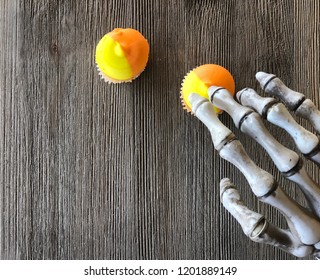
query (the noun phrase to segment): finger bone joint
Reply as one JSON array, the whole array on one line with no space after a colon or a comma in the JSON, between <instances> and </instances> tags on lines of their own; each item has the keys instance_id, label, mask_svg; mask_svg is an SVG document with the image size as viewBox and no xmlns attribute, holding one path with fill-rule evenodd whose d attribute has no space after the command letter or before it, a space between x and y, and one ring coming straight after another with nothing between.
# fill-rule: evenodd
<instances>
[{"instance_id":1,"label":"finger bone joint","mask_svg":"<svg viewBox=\"0 0 320 280\"><path fill-rule=\"evenodd\" d=\"M263 200L271 195L276 191L278 187L278 184L275 180L273 184L270 188L265 194L261 196L257 196L259 200L263 201Z\"/></svg>"},{"instance_id":2,"label":"finger bone joint","mask_svg":"<svg viewBox=\"0 0 320 280\"><path fill-rule=\"evenodd\" d=\"M219 153L221 149L226 145L230 143L235 140L237 140L236 136L232 133L228 135L225 139L220 142L220 144L216 146L216 149Z\"/></svg>"},{"instance_id":3,"label":"finger bone joint","mask_svg":"<svg viewBox=\"0 0 320 280\"><path fill-rule=\"evenodd\" d=\"M281 172L281 174L285 177L290 177L294 175L295 174L300 171L303 166L303 161L300 157L296 165L289 170L284 172Z\"/></svg>"},{"instance_id":4,"label":"finger bone joint","mask_svg":"<svg viewBox=\"0 0 320 280\"><path fill-rule=\"evenodd\" d=\"M279 101L275 100L271 101L270 103L266 104L266 105L262 110L261 116L265 119L267 119L267 116L270 109L277 104L279 104Z\"/></svg>"},{"instance_id":5,"label":"finger bone joint","mask_svg":"<svg viewBox=\"0 0 320 280\"><path fill-rule=\"evenodd\" d=\"M247 112L243 115L239 121L238 127L241 131L241 127L243 123L247 118L248 116L254 112L255 111L249 111Z\"/></svg>"},{"instance_id":6,"label":"finger bone joint","mask_svg":"<svg viewBox=\"0 0 320 280\"><path fill-rule=\"evenodd\" d=\"M272 76L271 76L269 80L265 83L263 87L263 91L266 91L266 89L268 85L273 79L278 78L276 77L278 76L274 75Z\"/></svg>"},{"instance_id":7,"label":"finger bone joint","mask_svg":"<svg viewBox=\"0 0 320 280\"><path fill-rule=\"evenodd\" d=\"M215 94L220 90L225 89L222 87L211 87L211 89L216 88L214 90L210 92L210 99L211 103L213 103L213 99Z\"/></svg>"}]
</instances>

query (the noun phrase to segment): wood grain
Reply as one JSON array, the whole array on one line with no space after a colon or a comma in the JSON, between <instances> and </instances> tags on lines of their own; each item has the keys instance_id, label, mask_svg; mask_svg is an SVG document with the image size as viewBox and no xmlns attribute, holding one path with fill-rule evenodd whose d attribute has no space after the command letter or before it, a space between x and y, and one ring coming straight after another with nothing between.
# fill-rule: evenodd
<instances>
[{"instance_id":1,"label":"wood grain","mask_svg":"<svg viewBox=\"0 0 320 280\"><path fill-rule=\"evenodd\" d=\"M295 259L290 255L266 245L256 244L248 240L237 223L220 205L218 184L221 178L228 176L238 185L247 204L281 226L285 226L283 218L269 207L258 202L251 193L242 174L228 163L220 159L213 149L209 134L200 122L182 109L179 99L180 84L184 75L193 68L204 63L216 63L227 67L235 78L238 90L246 86L259 88L253 74L260 70L277 74L290 86L305 93L319 107L320 72L319 67L319 27L320 7L318 1L265 0L261 1L157 0L109 0L62 1L2 0L0 6L0 259ZM148 66L142 75L131 84L109 85L100 80L95 67L94 57L95 47L100 38L115 27L131 27L140 30L150 42L151 50ZM220 119L236 133L252 158L263 168L271 172L299 202L304 203L301 193L279 175L273 164L258 145L237 131L230 117L225 114ZM267 124L279 140L293 148L292 142L285 133ZM319 169L307 162L307 169L319 183Z\"/></svg>"}]
</instances>

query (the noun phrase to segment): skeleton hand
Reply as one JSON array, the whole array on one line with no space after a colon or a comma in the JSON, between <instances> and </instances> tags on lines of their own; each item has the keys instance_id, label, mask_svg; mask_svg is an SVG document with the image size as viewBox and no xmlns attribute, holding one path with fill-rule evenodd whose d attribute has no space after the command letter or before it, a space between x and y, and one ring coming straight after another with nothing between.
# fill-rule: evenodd
<instances>
[{"instance_id":1,"label":"skeleton hand","mask_svg":"<svg viewBox=\"0 0 320 280\"><path fill-rule=\"evenodd\" d=\"M278 209L284 216L288 225L288 229L282 229L269 222L264 216L249 209L241 199L237 188L226 178L220 181L220 192L221 200L224 206L240 224L244 232L252 241L274 245L298 257L313 255L318 258L320 257L320 187L309 175L304 167L303 161L298 154L279 143L268 131L261 120L260 115L276 125L286 130L293 138L297 147L305 157L320 165L320 151L319 138L296 123L284 105L272 98L262 98L252 89L247 88L237 93L237 98L242 105L236 102L228 91L221 87L211 86L208 91L210 101L194 93L189 95L189 101L193 112L207 127L211 134L213 143L220 156L235 165L245 176L253 192L260 200ZM232 118L237 128L257 141L266 151L272 159L279 170L286 178L296 183L302 191L309 205L309 209L304 208L286 194L282 187L277 183L272 175L258 167L249 157L240 142L230 130L221 123L217 117L212 104L228 113ZM287 107L298 115L309 120L317 132L320 133L320 113L315 107L311 100L307 99L300 93L292 91L283 84L281 80L270 74L259 72L256 76L264 91L281 99Z\"/></svg>"}]
</instances>

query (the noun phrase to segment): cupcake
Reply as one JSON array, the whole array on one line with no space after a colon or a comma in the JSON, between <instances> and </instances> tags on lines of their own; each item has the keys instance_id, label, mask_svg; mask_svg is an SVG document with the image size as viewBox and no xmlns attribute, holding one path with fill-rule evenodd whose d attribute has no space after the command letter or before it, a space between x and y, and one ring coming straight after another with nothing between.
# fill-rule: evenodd
<instances>
[{"instance_id":1,"label":"cupcake","mask_svg":"<svg viewBox=\"0 0 320 280\"><path fill-rule=\"evenodd\" d=\"M139 31L129 28L125 29L117 28L102 37L96 48L96 62L99 73L106 82L115 83L130 82L141 74L145 68L148 60L149 50L149 45L147 41Z\"/></svg>"},{"instance_id":2,"label":"cupcake","mask_svg":"<svg viewBox=\"0 0 320 280\"><path fill-rule=\"evenodd\" d=\"M206 64L198 67L192 70L184 77L181 88L181 96L180 96L183 107L185 109L189 112L191 112L191 105L188 99L191 93L196 93L209 100L208 93L208 88L212 86L217 86L222 87L226 89L234 96L235 86L234 79L228 70L223 67L219 65L213 64ZM221 113L222 110L214 106L216 113Z\"/></svg>"}]
</instances>

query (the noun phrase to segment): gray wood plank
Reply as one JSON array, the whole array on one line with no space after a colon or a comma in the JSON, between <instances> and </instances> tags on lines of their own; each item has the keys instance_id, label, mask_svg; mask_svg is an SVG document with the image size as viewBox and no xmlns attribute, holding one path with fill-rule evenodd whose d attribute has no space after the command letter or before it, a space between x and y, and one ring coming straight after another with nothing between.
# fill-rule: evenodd
<instances>
[{"instance_id":1,"label":"gray wood plank","mask_svg":"<svg viewBox=\"0 0 320 280\"><path fill-rule=\"evenodd\" d=\"M286 226L283 217L253 197L242 174L231 165L221 159L213 149L210 137L205 127L196 119L182 110L179 99L180 84L184 75L193 68L204 63L216 63L227 67L235 78L238 90L246 86L259 88L253 74L259 70L275 73L293 88L305 93L319 108L319 1L270 1L234 1L123 0L43 1L2 0L0 6L0 107L0 259L296 259L277 249L249 241L235 221L220 205L218 184L221 178L228 176L239 186L245 202L280 226ZM109 85L100 80L95 68L94 57L95 47L100 38L115 27L131 27L140 30L148 39L151 49L148 66L141 76L131 84ZM301 193L282 177L260 147L237 130L229 116L223 114L220 119L234 131L258 165L274 174L277 179L299 202L304 203ZM266 123L280 141L293 148L293 143L285 133ZM319 182L319 169L307 162L309 173ZM298 120L310 129L310 125Z\"/></svg>"}]
</instances>

